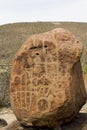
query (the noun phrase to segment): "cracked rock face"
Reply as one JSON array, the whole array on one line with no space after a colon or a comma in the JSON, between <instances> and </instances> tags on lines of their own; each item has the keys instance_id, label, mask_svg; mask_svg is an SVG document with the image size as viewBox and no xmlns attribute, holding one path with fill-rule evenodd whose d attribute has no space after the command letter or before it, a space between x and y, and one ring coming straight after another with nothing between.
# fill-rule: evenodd
<instances>
[{"instance_id":1,"label":"cracked rock face","mask_svg":"<svg viewBox=\"0 0 87 130\"><path fill-rule=\"evenodd\" d=\"M16 54L14 60L11 73L10 88L10 92L11 104L14 112L18 120L23 124L27 126L30 125L38 126L42 127L43 126L54 127L59 125L65 122L71 121L73 118L79 111L84 104L86 100L86 94L83 80L82 75L82 71L80 62L80 58L82 51L83 48L81 43L77 40L73 34L66 30L61 28L59 28L48 32L31 36L22 46Z\"/></svg>"}]
</instances>

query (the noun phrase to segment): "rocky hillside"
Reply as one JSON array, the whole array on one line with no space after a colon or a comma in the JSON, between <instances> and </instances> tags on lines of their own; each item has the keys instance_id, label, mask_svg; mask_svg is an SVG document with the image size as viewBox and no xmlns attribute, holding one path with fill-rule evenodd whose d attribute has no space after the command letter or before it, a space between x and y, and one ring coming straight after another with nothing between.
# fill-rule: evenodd
<instances>
[{"instance_id":1,"label":"rocky hillside","mask_svg":"<svg viewBox=\"0 0 87 130\"><path fill-rule=\"evenodd\" d=\"M23 43L30 35L38 33L41 33L55 28L62 27L69 30L79 38L82 42L84 46L84 52L82 56L82 60L81 58L83 64L86 64L87 62L86 53L87 55L87 23L83 23L63 22L35 22L33 23L19 23L9 24L1 26L0 27L0 64L11 64L12 62L13 57L15 53L20 47Z\"/></svg>"}]
</instances>

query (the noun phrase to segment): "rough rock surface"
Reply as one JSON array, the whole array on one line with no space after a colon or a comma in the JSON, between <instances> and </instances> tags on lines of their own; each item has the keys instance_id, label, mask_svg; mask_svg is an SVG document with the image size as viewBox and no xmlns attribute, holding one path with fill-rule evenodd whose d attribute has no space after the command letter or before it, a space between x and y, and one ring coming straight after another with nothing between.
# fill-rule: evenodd
<instances>
[{"instance_id":1,"label":"rough rock surface","mask_svg":"<svg viewBox=\"0 0 87 130\"><path fill-rule=\"evenodd\" d=\"M82 71L80 63L80 58L82 51L83 48L81 43L77 40L73 34L68 31L61 28L59 28L48 32L41 34L31 36L22 46L19 50L15 56L12 68L11 75L11 80L10 84L11 84L10 90L11 104L14 112L18 120L23 124L27 126L29 125L38 126L43 126L54 127L59 125L65 122L68 122L72 120L77 114L85 102L86 100L86 94L83 80L82 75Z\"/></svg>"}]
</instances>

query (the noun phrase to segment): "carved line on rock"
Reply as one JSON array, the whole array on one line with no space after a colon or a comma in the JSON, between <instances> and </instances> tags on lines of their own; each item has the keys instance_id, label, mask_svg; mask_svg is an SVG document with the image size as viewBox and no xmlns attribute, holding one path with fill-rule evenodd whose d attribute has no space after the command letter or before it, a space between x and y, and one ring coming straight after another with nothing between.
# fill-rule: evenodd
<instances>
[{"instance_id":1,"label":"carved line on rock","mask_svg":"<svg viewBox=\"0 0 87 130\"><path fill-rule=\"evenodd\" d=\"M29 70L26 69L25 72L25 88L26 86L25 91L23 91L21 89L22 85L23 87L22 82L22 77L21 79L21 83L20 87L21 85L20 90L20 95L21 93L20 98L22 99L22 91L23 92L25 93L25 98L24 96L25 100L24 98L25 102L25 106L26 104L25 109L30 109L31 108L32 98L32 86L33 86L32 82L34 79L32 76L32 70L31 69ZM48 77L49 75L47 68L47 65L56 65L56 68L54 68L58 70L55 70L57 74L57 82L58 80L58 74L59 70L57 69L59 69L58 65L59 67L58 60L58 51L59 50L55 49L57 58L57 61L53 61L52 56L52 54L49 54L50 59L50 63L48 60L47 62L47 58L45 58L45 62L44 63L42 62L36 63L36 65L45 65L45 69L46 73L45 72L45 77ZM27 108L27 102L26 98L27 96L27 92L31 93L30 94L30 100L29 104L31 104L28 106L31 106ZM30 80L30 91L27 91L28 84L27 83L27 79L28 81L27 77L27 73L28 73ZM53 86L51 86L48 91L47 95L46 96L48 95L49 97L48 93L51 92L49 91L53 89L51 87ZM43 52L45 52L44 44L44 40L43 43ZM52 80L51 78L51 82L55 82L54 81L54 76ZM22 104L22 100L21 101L21 108L23 108ZM41 78L37 77L36 78L38 82L38 79L42 78L40 77ZM53 83L51 84L54 85ZM52 71L54 71L53 69ZM45 87L44 85L43 87Z\"/></svg>"}]
</instances>

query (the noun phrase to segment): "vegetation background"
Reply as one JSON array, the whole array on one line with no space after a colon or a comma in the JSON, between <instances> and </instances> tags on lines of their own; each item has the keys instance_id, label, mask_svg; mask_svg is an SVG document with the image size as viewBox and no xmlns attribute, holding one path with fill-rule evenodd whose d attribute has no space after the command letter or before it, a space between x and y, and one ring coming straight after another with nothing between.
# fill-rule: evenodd
<instances>
[{"instance_id":1,"label":"vegetation background","mask_svg":"<svg viewBox=\"0 0 87 130\"><path fill-rule=\"evenodd\" d=\"M76 22L78 23L70 22L59 22L61 23L57 22L32 22L28 23L19 23L9 24L1 26L0 27L0 64L12 64L12 60L14 56L14 55L16 52L24 42L30 35L38 33L42 33L46 31L48 31L52 29L61 27L69 30L83 43L84 47L84 49L81 60L82 64L86 64L87 62L87 57L86 59L87 53L87 23L80 23Z\"/></svg>"}]
</instances>

